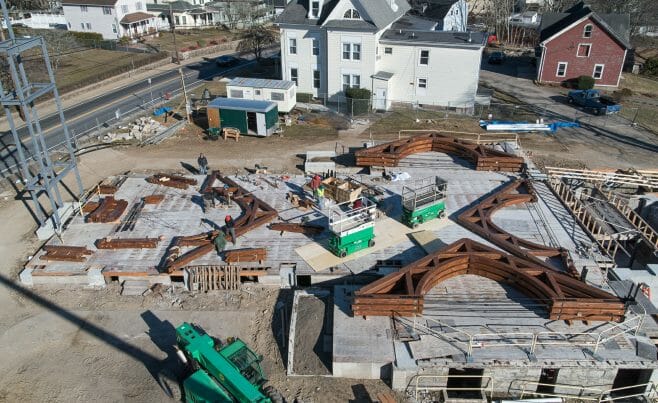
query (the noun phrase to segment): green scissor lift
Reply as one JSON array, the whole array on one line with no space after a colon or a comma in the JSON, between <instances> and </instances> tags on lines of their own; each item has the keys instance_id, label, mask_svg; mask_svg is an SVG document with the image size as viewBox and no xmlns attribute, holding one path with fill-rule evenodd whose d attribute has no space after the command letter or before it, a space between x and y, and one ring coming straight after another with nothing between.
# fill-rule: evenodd
<instances>
[{"instance_id":1,"label":"green scissor lift","mask_svg":"<svg viewBox=\"0 0 658 403\"><path fill-rule=\"evenodd\" d=\"M374 246L374 227L376 212L376 205L369 199L365 197L358 198L362 206L354 208L354 202L346 202L338 204L332 207L329 212L329 225L331 233L329 248L331 252L340 257L344 257L350 254L363 249Z\"/></svg>"},{"instance_id":2,"label":"green scissor lift","mask_svg":"<svg viewBox=\"0 0 658 403\"><path fill-rule=\"evenodd\" d=\"M447 186L447 182L438 177L425 178L417 181L411 186L403 186L402 195L402 222L409 227L415 228L420 224L435 218L443 218L446 216L445 209L445 203Z\"/></svg>"},{"instance_id":3,"label":"green scissor lift","mask_svg":"<svg viewBox=\"0 0 658 403\"><path fill-rule=\"evenodd\" d=\"M260 364L262 357L256 354L243 342L239 339L231 339L224 345L216 339L211 337L197 327L185 322L176 329L177 346L183 353L193 372L183 382L185 402L214 403L244 402L257 403L275 403L283 401L276 390L270 387L262 387L267 382Z\"/></svg>"}]
</instances>

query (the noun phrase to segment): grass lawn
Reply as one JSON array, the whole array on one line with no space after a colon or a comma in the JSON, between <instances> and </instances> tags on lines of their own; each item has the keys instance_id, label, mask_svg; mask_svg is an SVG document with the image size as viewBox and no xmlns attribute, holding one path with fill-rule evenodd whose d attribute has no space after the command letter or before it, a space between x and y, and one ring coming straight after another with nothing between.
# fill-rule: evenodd
<instances>
[{"instance_id":1,"label":"grass lawn","mask_svg":"<svg viewBox=\"0 0 658 403\"><path fill-rule=\"evenodd\" d=\"M90 49L68 54L61 57L58 68L55 73L57 86L62 93L68 91L103 80L130 70L134 63L135 67L153 62L162 58L163 55L155 54L143 54L96 49ZM45 77L45 67L43 73Z\"/></svg>"},{"instance_id":2,"label":"grass lawn","mask_svg":"<svg viewBox=\"0 0 658 403\"><path fill-rule=\"evenodd\" d=\"M469 132L476 133L481 131L476 118L472 117L449 114L447 120L445 112L439 111L400 109L385 114L382 118L373 123L370 127L369 131L374 137L381 138L397 137L399 130L415 129L420 130L426 129L443 130L450 132ZM405 137L411 133L403 133Z\"/></svg>"},{"instance_id":3,"label":"grass lawn","mask_svg":"<svg viewBox=\"0 0 658 403\"><path fill-rule=\"evenodd\" d=\"M212 40L219 44L233 40L237 35L234 33L223 30L208 28L209 29L197 30L176 31L176 44L179 50L193 46L200 46L199 42L205 43L205 46L210 46ZM155 38L150 38L145 41L147 43L160 49L160 50L174 52L173 39L173 34L170 32L160 32L160 36Z\"/></svg>"},{"instance_id":4,"label":"grass lawn","mask_svg":"<svg viewBox=\"0 0 658 403\"><path fill-rule=\"evenodd\" d=\"M621 102L622 106L621 115L628 119L637 123L656 134L658 134L658 80L656 80L641 76L632 74L624 74L620 84L620 89L627 88L633 92L633 96L624 97Z\"/></svg>"},{"instance_id":5,"label":"grass lawn","mask_svg":"<svg viewBox=\"0 0 658 403\"><path fill-rule=\"evenodd\" d=\"M642 94L652 97L656 97L658 94L658 80L645 77L638 75L628 73L624 73L621 80L620 85L620 89L626 88L631 89L633 93Z\"/></svg>"}]
</instances>

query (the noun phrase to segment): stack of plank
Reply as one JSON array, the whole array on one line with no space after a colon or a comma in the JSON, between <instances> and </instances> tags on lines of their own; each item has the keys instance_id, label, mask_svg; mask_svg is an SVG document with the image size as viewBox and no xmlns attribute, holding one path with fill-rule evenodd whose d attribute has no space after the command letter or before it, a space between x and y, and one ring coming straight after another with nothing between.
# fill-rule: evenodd
<instances>
[{"instance_id":1,"label":"stack of plank","mask_svg":"<svg viewBox=\"0 0 658 403\"><path fill-rule=\"evenodd\" d=\"M318 235L324 231L324 227L318 225L295 223L273 223L269 225L269 229L275 231L280 231L282 235L284 231L285 232L291 232L300 233L308 235Z\"/></svg>"},{"instance_id":2,"label":"stack of plank","mask_svg":"<svg viewBox=\"0 0 658 403\"><path fill-rule=\"evenodd\" d=\"M95 210L100 206L100 202L89 201L83 205L82 209L82 213L87 214L88 214L94 211Z\"/></svg>"},{"instance_id":3,"label":"stack of plank","mask_svg":"<svg viewBox=\"0 0 658 403\"><path fill-rule=\"evenodd\" d=\"M241 249L231 250L224 252L224 259L227 263L250 262L257 262L261 263L265 260L267 256L267 252L265 248L252 248L250 249Z\"/></svg>"},{"instance_id":4,"label":"stack of plank","mask_svg":"<svg viewBox=\"0 0 658 403\"><path fill-rule=\"evenodd\" d=\"M145 204L158 204L163 201L165 196L162 194L153 194L155 195L151 195L143 197L143 200Z\"/></svg>"},{"instance_id":5,"label":"stack of plank","mask_svg":"<svg viewBox=\"0 0 658 403\"><path fill-rule=\"evenodd\" d=\"M93 251L89 250L85 247L56 245L45 245L43 248L46 253L38 258L41 260L50 261L82 262L85 261L87 257L93 254Z\"/></svg>"},{"instance_id":6,"label":"stack of plank","mask_svg":"<svg viewBox=\"0 0 658 403\"><path fill-rule=\"evenodd\" d=\"M170 175L162 173L159 173L146 178L147 182L179 189L187 189L191 185L197 185L197 180L188 178L182 176L174 175Z\"/></svg>"},{"instance_id":7,"label":"stack of plank","mask_svg":"<svg viewBox=\"0 0 658 403\"><path fill-rule=\"evenodd\" d=\"M118 220L128 206L128 201L120 199L118 200L111 196L105 196L97 208L86 217L86 222L103 223L113 222Z\"/></svg>"},{"instance_id":8,"label":"stack of plank","mask_svg":"<svg viewBox=\"0 0 658 403\"><path fill-rule=\"evenodd\" d=\"M102 185L98 185L98 192L101 194L108 195L112 195L116 193L118 189L117 186L106 184L100 184Z\"/></svg>"},{"instance_id":9,"label":"stack of plank","mask_svg":"<svg viewBox=\"0 0 658 403\"><path fill-rule=\"evenodd\" d=\"M159 241L158 238L103 238L97 240L95 244L98 249L150 249L156 248Z\"/></svg>"},{"instance_id":10,"label":"stack of plank","mask_svg":"<svg viewBox=\"0 0 658 403\"><path fill-rule=\"evenodd\" d=\"M431 151L451 154L473 161L476 170L489 171L498 171L521 172L524 164L523 158L507 153L495 150L467 141L436 133L432 133L395 141L355 152L356 166L381 166L388 167L397 166L402 159L412 154Z\"/></svg>"}]
</instances>

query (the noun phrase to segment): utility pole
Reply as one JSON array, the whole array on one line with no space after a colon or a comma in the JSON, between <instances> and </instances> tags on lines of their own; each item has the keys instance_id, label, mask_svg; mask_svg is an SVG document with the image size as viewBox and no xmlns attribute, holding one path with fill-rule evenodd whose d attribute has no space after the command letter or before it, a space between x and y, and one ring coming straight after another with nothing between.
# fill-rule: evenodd
<instances>
[{"instance_id":1,"label":"utility pole","mask_svg":"<svg viewBox=\"0 0 658 403\"><path fill-rule=\"evenodd\" d=\"M190 106L188 102L188 98L185 85L184 78L185 78L183 72L182 68L179 68L179 72L181 76L182 88L184 96L185 102L186 114L188 122L191 122L190 110Z\"/></svg>"},{"instance_id":2,"label":"utility pole","mask_svg":"<svg viewBox=\"0 0 658 403\"><path fill-rule=\"evenodd\" d=\"M170 15L170 23L172 31L173 37L173 42L175 54L176 64L180 64L179 56L176 41L175 25L173 13L172 3L170 1L169 5Z\"/></svg>"}]
</instances>

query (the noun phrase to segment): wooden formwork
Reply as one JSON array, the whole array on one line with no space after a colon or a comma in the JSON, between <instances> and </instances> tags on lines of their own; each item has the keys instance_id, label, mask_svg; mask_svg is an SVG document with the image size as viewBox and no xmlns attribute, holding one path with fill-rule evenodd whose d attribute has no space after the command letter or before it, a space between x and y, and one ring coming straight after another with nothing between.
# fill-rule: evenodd
<instances>
[{"instance_id":1,"label":"wooden formwork","mask_svg":"<svg viewBox=\"0 0 658 403\"><path fill-rule=\"evenodd\" d=\"M528 296L546 305L550 319L593 321L602 320L620 322L624 319L625 305L622 300L606 292L582 282L572 277L537 264L529 260L504 253L466 238L464 238L410 264L398 271L363 287L355 293L352 308L354 315L363 316L411 316L422 313L424 296L436 285L453 277L466 274L473 274L512 285Z\"/></svg>"},{"instance_id":2,"label":"wooden formwork","mask_svg":"<svg viewBox=\"0 0 658 403\"><path fill-rule=\"evenodd\" d=\"M437 133L429 133L376 146L357 151L355 154L357 166L381 166L388 167L397 166L403 158L416 153L433 151L451 154L473 161L476 170L491 171L521 172L524 165L523 157L518 157L508 153L494 150L485 146Z\"/></svg>"},{"instance_id":3,"label":"wooden formwork","mask_svg":"<svg viewBox=\"0 0 658 403\"><path fill-rule=\"evenodd\" d=\"M99 206L86 217L86 222L103 223L107 223L117 221L126 209L129 203L126 200L116 199L112 196L106 196L101 201Z\"/></svg>"},{"instance_id":4,"label":"wooden formwork","mask_svg":"<svg viewBox=\"0 0 658 403\"><path fill-rule=\"evenodd\" d=\"M205 265L201 266L192 266L184 268L188 276L187 285L188 289L192 291L199 291L204 292L216 290L235 290L239 288L243 278L250 277L258 277L267 274L267 268L243 268L233 265L224 266Z\"/></svg>"}]
</instances>

